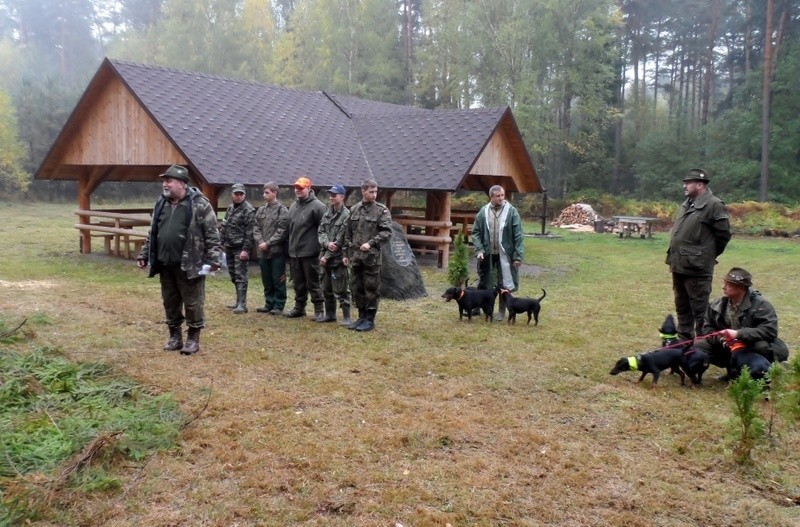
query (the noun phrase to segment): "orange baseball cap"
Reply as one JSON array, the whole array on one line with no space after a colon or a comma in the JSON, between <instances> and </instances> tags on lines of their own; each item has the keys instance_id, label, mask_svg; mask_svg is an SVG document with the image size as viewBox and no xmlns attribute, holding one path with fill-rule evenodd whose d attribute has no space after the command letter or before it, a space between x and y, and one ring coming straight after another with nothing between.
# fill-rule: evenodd
<instances>
[{"instance_id":1,"label":"orange baseball cap","mask_svg":"<svg viewBox=\"0 0 800 527\"><path fill-rule=\"evenodd\" d=\"M300 188L302 189L309 188L313 185L312 184L311 180L305 177L301 177L295 181L294 186L296 188Z\"/></svg>"}]
</instances>

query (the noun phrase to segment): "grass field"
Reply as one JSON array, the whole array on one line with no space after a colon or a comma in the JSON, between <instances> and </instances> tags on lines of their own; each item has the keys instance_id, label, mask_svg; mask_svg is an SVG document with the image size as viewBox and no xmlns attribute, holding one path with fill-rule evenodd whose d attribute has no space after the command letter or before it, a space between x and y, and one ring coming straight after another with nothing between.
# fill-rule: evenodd
<instances>
[{"instance_id":1,"label":"grass field","mask_svg":"<svg viewBox=\"0 0 800 527\"><path fill-rule=\"evenodd\" d=\"M223 306L234 297L232 284L221 275L209 279L206 304L208 322L199 356L185 357L160 350L166 337L157 279L150 279L130 261L79 253L72 206L0 204L0 231L4 252L0 269L0 313L7 318L49 319L49 324L35 325L35 343L59 346L74 360L107 361L145 385L174 394L187 414L200 416L183 433L176 448L142 463L118 466L123 490L91 495L39 525L178 526L446 526L795 526L800 524L800 431L778 420L770 438L755 449L752 465L739 466L733 461L731 431L732 404L722 383L714 380L722 371L711 366L703 388L682 387L677 376L663 376L656 391L635 382L636 374L608 375L617 358L657 348L659 324L672 308L670 277L664 261L667 234L658 232L653 239L622 239L610 234L562 232L560 238L526 238L527 275L521 278L521 296L538 296L546 289L539 326L459 322L456 306L441 299L447 273L427 266L422 270L429 297L407 302L382 301L375 332L360 334L335 325L257 314L260 281L253 266L249 315L234 316ZM800 337L800 282L796 277L800 242L791 239L735 238L720 259L717 274L735 265L752 271L756 286L777 307L782 335L795 355Z\"/></svg>"}]
</instances>

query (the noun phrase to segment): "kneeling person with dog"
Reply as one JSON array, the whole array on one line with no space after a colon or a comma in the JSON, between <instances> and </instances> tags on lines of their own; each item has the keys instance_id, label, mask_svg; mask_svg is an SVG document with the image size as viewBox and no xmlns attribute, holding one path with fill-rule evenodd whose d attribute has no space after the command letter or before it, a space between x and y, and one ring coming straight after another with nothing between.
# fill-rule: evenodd
<instances>
[{"instance_id":1,"label":"kneeling person with dog","mask_svg":"<svg viewBox=\"0 0 800 527\"><path fill-rule=\"evenodd\" d=\"M477 259L477 267L479 278L478 289L491 289L495 287L513 292L519 289L518 270L524 258L524 248L521 218L516 208L505 200L505 192L502 186L494 185L489 190L490 202L479 210L473 225L472 235ZM506 304L501 296L499 304L499 312L495 319L502 321L505 317ZM494 271L497 282L492 283L491 276Z\"/></svg>"},{"instance_id":2,"label":"kneeling person with dog","mask_svg":"<svg viewBox=\"0 0 800 527\"><path fill-rule=\"evenodd\" d=\"M726 381L737 373L732 366L738 363L733 355L746 350L761 356L771 363L787 360L789 352L787 346L778 336L778 319L774 307L756 290L752 289L752 275L744 269L735 266L723 277L723 296L710 304L706 312L703 329L704 334L718 333L708 338L695 341L695 347L709 354L711 363L727 370L728 374L720 379Z\"/></svg>"}]
</instances>

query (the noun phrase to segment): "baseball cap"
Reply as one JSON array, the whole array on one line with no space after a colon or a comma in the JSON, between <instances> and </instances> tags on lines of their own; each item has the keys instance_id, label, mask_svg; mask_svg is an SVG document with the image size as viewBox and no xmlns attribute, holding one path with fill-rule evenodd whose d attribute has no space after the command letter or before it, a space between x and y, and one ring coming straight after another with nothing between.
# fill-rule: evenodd
<instances>
[{"instance_id":1,"label":"baseball cap","mask_svg":"<svg viewBox=\"0 0 800 527\"><path fill-rule=\"evenodd\" d=\"M185 167L178 165L172 165L163 173L158 176L164 178L168 178L177 179L187 183L189 182L189 178L188 171Z\"/></svg>"},{"instance_id":2,"label":"baseball cap","mask_svg":"<svg viewBox=\"0 0 800 527\"><path fill-rule=\"evenodd\" d=\"M692 168L683 179L684 182L689 181L695 181L706 182L706 183L710 182L710 178L708 174L705 170L698 168Z\"/></svg>"},{"instance_id":3,"label":"baseball cap","mask_svg":"<svg viewBox=\"0 0 800 527\"><path fill-rule=\"evenodd\" d=\"M296 188L302 188L300 189L310 188L312 185L311 180L305 177L301 177L295 181L294 186Z\"/></svg>"},{"instance_id":4,"label":"baseball cap","mask_svg":"<svg viewBox=\"0 0 800 527\"><path fill-rule=\"evenodd\" d=\"M734 267L724 276L723 280L726 282L744 287L752 287L752 276L749 272L742 268Z\"/></svg>"},{"instance_id":5,"label":"baseball cap","mask_svg":"<svg viewBox=\"0 0 800 527\"><path fill-rule=\"evenodd\" d=\"M346 194L346 190L344 186L342 185L336 184L338 185L334 185L328 190L329 194L333 194L344 195Z\"/></svg>"},{"instance_id":6,"label":"baseball cap","mask_svg":"<svg viewBox=\"0 0 800 527\"><path fill-rule=\"evenodd\" d=\"M234 193L245 193L245 187L242 183L237 183L232 186L232 188L231 192Z\"/></svg>"}]
</instances>

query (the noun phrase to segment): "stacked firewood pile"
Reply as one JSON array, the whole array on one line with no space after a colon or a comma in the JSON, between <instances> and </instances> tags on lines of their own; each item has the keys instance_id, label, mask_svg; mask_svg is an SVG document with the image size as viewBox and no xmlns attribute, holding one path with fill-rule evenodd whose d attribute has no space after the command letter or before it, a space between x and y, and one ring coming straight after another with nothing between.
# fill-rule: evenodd
<instances>
[{"instance_id":1,"label":"stacked firewood pile","mask_svg":"<svg viewBox=\"0 0 800 527\"><path fill-rule=\"evenodd\" d=\"M552 226L585 225L594 226L595 222L602 219L589 204L574 204L562 210L558 217L552 222Z\"/></svg>"}]
</instances>

